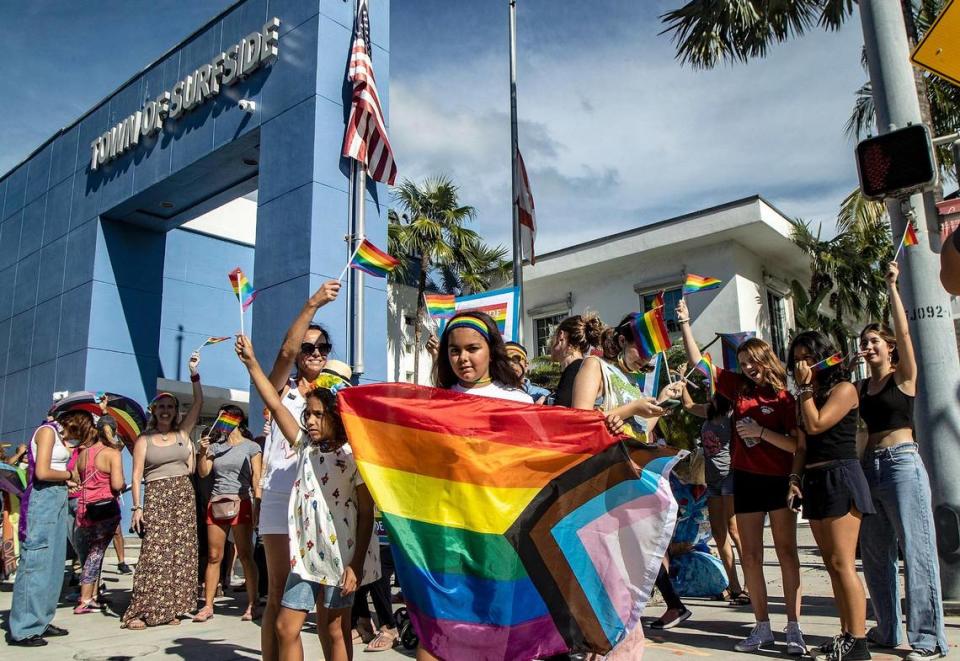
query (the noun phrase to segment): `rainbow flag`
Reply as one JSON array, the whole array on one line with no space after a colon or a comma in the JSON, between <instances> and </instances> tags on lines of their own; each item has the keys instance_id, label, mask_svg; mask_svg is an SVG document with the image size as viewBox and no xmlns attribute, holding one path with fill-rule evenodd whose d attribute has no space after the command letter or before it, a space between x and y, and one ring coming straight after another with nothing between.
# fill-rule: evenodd
<instances>
[{"instance_id":1,"label":"rainbow flag","mask_svg":"<svg viewBox=\"0 0 960 661\"><path fill-rule=\"evenodd\" d=\"M712 359L709 353L704 353L695 367L695 369L705 376L708 386L711 399L715 394L716 390L714 372L714 367Z\"/></svg>"},{"instance_id":2,"label":"rainbow flag","mask_svg":"<svg viewBox=\"0 0 960 661\"><path fill-rule=\"evenodd\" d=\"M654 297L652 308L661 308L665 306L665 290L660 290Z\"/></svg>"},{"instance_id":3,"label":"rainbow flag","mask_svg":"<svg viewBox=\"0 0 960 661\"><path fill-rule=\"evenodd\" d=\"M914 246L919 244L918 235L917 237L916 231L911 223L908 221L906 225L903 241L903 246Z\"/></svg>"},{"instance_id":4,"label":"rainbow flag","mask_svg":"<svg viewBox=\"0 0 960 661\"><path fill-rule=\"evenodd\" d=\"M757 336L755 331L745 331L747 332L727 333L719 333L721 343L724 368L729 371L739 373L740 369L737 355L739 346L747 340Z\"/></svg>"},{"instance_id":5,"label":"rainbow flag","mask_svg":"<svg viewBox=\"0 0 960 661\"><path fill-rule=\"evenodd\" d=\"M358 467L381 513L393 547L396 569L415 631L425 649L441 659L530 660L571 651L605 653L636 629L676 521L676 508L667 477L677 458L671 449L618 443L607 434L600 413L513 403L406 384L376 384L344 389L338 395L341 414Z\"/></svg>"},{"instance_id":6,"label":"rainbow flag","mask_svg":"<svg viewBox=\"0 0 960 661\"><path fill-rule=\"evenodd\" d=\"M450 319L456 312L455 296L451 294L434 294L424 293L424 300L429 314L433 319L438 320Z\"/></svg>"},{"instance_id":7,"label":"rainbow flag","mask_svg":"<svg viewBox=\"0 0 960 661\"><path fill-rule=\"evenodd\" d=\"M844 362L844 358L843 354L838 352L811 366L811 370L815 373L821 371L834 367L843 363Z\"/></svg>"},{"instance_id":8,"label":"rainbow flag","mask_svg":"<svg viewBox=\"0 0 960 661\"><path fill-rule=\"evenodd\" d=\"M200 346L197 350L209 345L220 343L232 339L228 336L217 337L211 336L206 339Z\"/></svg>"},{"instance_id":9,"label":"rainbow flag","mask_svg":"<svg viewBox=\"0 0 960 661\"><path fill-rule=\"evenodd\" d=\"M244 311L253 303L257 293L241 269L238 267L228 274L233 290Z\"/></svg>"},{"instance_id":10,"label":"rainbow flag","mask_svg":"<svg viewBox=\"0 0 960 661\"><path fill-rule=\"evenodd\" d=\"M502 335L505 331L508 304L504 302L487 305L477 306L461 306L456 312L473 311L479 311L488 314L495 322Z\"/></svg>"},{"instance_id":11,"label":"rainbow flag","mask_svg":"<svg viewBox=\"0 0 960 661\"><path fill-rule=\"evenodd\" d=\"M688 274L682 288L682 293L684 296L691 294L718 288L722 285L722 281L718 279L714 278L705 277L693 274Z\"/></svg>"},{"instance_id":12,"label":"rainbow flag","mask_svg":"<svg viewBox=\"0 0 960 661\"><path fill-rule=\"evenodd\" d=\"M209 433L210 436L221 435L226 437L236 429L242 421L242 416L230 413L226 411L222 411L212 426Z\"/></svg>"},{"instance_id":13,"label":"rainbow flag","mask_svg":"<svg viewBox=\"0 0 960 661\"><path fill-rule=\"evenodd\" d=\"M382 251L366 239L363 239L356 250L354 255L349 264L349 267L365 272L375 277L379 277L384 278L399 264L399 260Z\"/></svg>"},{"instance_id":14,"label":"rainbow flag","mask_svg":"<svg viewBox=\"0 0 960 661\"><path fill-rule=\"evenodd\" d=\"M633 315L630 322L636 345L642 357L647 361L657 354L665 351L672 345L663 315L663 307L653 309L643 314L637 313Z\"/></svg>"}]
</instances>

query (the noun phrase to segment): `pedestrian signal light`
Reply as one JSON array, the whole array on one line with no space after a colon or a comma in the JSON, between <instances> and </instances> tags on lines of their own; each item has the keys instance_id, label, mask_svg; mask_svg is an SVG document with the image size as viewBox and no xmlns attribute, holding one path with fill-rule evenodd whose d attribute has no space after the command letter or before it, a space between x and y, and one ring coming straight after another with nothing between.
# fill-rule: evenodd
<instances>
[{"instance_id":1,"label":"pedestrian signal light","mask_svg":"<svg viewBox=\"0 0 960 661\"><path fill-rule=\"evenodd\" d=\"M857 144L856 157L861 189L866 198L875 200L900 196L930 187L937 182L937 171L931 139L927 128L922 125L911 125L877 137L867 139Z\"/></svg>"}]
</instances>

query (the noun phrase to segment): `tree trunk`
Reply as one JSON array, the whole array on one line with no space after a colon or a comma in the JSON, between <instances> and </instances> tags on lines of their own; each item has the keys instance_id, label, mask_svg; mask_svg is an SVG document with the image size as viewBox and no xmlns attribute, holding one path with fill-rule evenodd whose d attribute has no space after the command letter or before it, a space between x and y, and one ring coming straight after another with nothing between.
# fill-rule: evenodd
<instances>
[{"instance_id":1,"label":"tree trunk","mask_svg":"<svg viewBox=\"0 0 960 661\"><path fill-rule=\"evenodd\" d=\"M419 384L419 370L420 356L421 334L421 321L425 307L424 296L426 281L426 274L429 267L429 261L428 257L423 255L420 261L420 271L418 279L417 304L417 310L415 318L414 343L414 383Z\"/></svg>"}]
</instances>

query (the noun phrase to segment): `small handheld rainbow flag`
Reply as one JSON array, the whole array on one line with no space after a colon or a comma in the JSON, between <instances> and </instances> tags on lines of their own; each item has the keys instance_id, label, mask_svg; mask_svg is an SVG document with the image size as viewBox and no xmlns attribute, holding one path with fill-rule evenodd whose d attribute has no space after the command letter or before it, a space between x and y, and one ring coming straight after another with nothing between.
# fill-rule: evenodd
<instances>
[{"instance_id":1,"label":"small handheld rainbow flag","mask_svg":"<svg viewBox=\"0 0 960 661\"><path fill-rule=\"evenodd\" d=\"M212 426L209 433L210 436L221 435L225 438L237 428L242 421L242 416L237 414L232 414L226 411L222 411Z\"/></svg>"},{"instance_id":2,"label":"small handheld rainbow flag","mask_svg":"<svg viewBox=\"0 0 960 661\"><path fill-rule=\"evenodd\" d=\"M716 389L714 375L714 367L710 353L704 353L695 367L695 369L704 375L707 381L711 398L715 395Z\"/></svg>"},{"instance_id":3,"label":"small handheld rainbow flag","mask_svg":"<svg viewBox=\"0 0 960 661\"><path fill-rule=\"evenodd\" d=\"M632 315L630 323L634 336L634 340L638 350L644 360L648 360L658 353L664 352L672 345L663 315L663 308L656 308L643 314L636 314Z\"/></svg>"},{"instance_id":4,"label":"small handheld rainbow flag","mask_svg":"<svg viewBox=\"0 0 960 661\"><path fill-rule=\"evenodd\" d=\"M231 339L231 336L225 336L219 337L211 336L206 339L196 350L197 352L206 346L223 342Z\"/></svg>"},{"instance_id":5,"label":"small handheld rainbow flag","mask_svg":"<svg viewBox=\"0 0 960 661\"><path fill-rule=\"evenodd\" d=\"M456 312L455 296L451 294L434 294L424 293L424 299L428 313L434 320L443 320L450 319Z\"/></svg>"},{"instance_id":6,"label":"small handheld rainbow flag","mask_svg":"<svg viewBox=\"0 0 960 661\"><path fill-rule=\"evenodd\" d=\"M682 288L682 294L685 296L689 294L697 293L718 288L722 285L722 281L718 279L714 278L705 277L693 274L688 274Z\"/></svg>"},{"instance_id":7,"label":"small handheld rainbow flag","mask_svg":"<svg viewBox=\"0 0 960 661\"><path fill-rule=\"evenodd\" d=\"M399 264L399 260L382 251L364 238L355 251L351 259L348 263L347 268L353 268L367 273L375 277L385 278ZM346 271L346 268L340 278L341 280Z\"/></svg>"},{"instance_id":8,"label":"small handheld rainbow flag","mask_svg":"<svg viewBox=\"0 0 960 661\"><path fill-rule=\"evenodd\" d=\"M244 311L251 305L256 297L257 293L241 269L238 267L228 274L229 279L234 292Z\"/></svg>"},{"instance_id":9,"label":"small handheld rainbow flag","mask_svg":"<svg viewBox=\"0 0 960 661\"><path fill-rule=\"evenodd\" d=\"M843 354L838 352L811 366L811 369L814 373L834 367L843 363L844 359Z\"/></svg>"},{"instance_id":10,"label":"small handheld rainbow flag","mask_svg":"<svg viewBox=\"0 0 960 661\"><path fill-rule=\"evenodd\" d=\"M652 308L663 308L665 305L665 290L660 290L654 297Z\"/></svg>"}]
</instances>

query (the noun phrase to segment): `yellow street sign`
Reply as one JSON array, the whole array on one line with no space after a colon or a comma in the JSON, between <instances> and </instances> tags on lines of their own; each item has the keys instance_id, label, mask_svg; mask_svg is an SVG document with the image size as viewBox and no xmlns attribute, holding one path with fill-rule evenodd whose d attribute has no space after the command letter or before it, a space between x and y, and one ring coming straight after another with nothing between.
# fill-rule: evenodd
<instances>
[{"instance_id":1,"label":"yellow street sign","mask_svg":"<svg viewBox=\"0 0 960 661\"><path fill-rule=\"evenodd\" d=\"M949 81L956 86L960 86L960 5L953 0L949 0L934 23L914 50L910 60L916 65Z\"/></svg>"}]
</instances>

